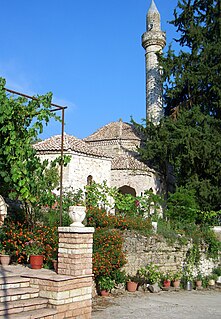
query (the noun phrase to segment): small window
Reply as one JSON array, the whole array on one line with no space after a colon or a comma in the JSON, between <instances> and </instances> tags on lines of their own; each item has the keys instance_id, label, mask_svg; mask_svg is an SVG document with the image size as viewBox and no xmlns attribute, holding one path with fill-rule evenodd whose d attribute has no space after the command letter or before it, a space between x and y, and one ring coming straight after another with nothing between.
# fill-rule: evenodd
<instances>
[{"instance_id":1,"label":"small window","mask_svg":"<svg viewBox=\"0 0 221 319\"><path fill-rule=\"evenodd\" d=\"M93 179L92 175L89 175L87 178L87 185L91 185L93 181Z\"/></svg>"}]
</instances>

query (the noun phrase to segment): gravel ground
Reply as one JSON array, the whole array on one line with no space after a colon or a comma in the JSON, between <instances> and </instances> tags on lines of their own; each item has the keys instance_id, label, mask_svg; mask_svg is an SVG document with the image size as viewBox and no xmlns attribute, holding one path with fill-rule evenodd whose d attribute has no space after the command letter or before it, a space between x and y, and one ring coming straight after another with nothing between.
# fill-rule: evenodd
<instances>
[{"instance_id":1,"label":"gravel ground","mask_svg":"<svg viewBox=\"0 0 221 319\"><path fill-rule=\"evenodd\" d=\"M93 306L92 319L138 319L142 318L161 319L167 318L174 319L221 319L221 290L186 291L182 291L176 292L161 292L156 294L145 292L140 292L130 293L126 292L122 295L118 296L102 297L96 297L93 302Z\"/></svg>"}]
</instances>

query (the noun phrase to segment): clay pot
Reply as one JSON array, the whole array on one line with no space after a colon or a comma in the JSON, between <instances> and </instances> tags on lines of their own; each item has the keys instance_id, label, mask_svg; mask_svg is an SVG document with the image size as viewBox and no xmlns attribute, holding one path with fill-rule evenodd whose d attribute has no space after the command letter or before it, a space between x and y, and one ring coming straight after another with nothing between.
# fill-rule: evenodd
<instances>
[{"instance_id":1,"label":"clay pot","mask_svg":"<svg viewBox=\"0 0 221 319\"><path fill-rule=\"evenodd\" d=\"M164 280L163 285L163 286L167 288L170 287L170 282L171 284L170 280Z\"/></svg>"},{"instance_id":2,"label":"clay pot","mask_svg":"<svg viewBox=\"0 0 221 319\"><path fill-rule=\"evenodd\" d=\"M29 259L30 265L32 269L41 269L43 264L43 255L31 255Z\"/></svg>"},{"instance_id":3,"label":"clay pot","mask_svg":"<svg viewBox=\"0 0 221 319\"><path fill-rule=\"evenodd\" d=\"M197 288L202 287L202 280L196 280L195 285L196 283L196 287L199 287Z\"/></svg>"},{"instance_id":4,"label":"clay pot","mask_svg":"<svg viewBox=\"0 0 221 319\"><path fill-rule=\"evenodd\" d=\"M5 255L1 254L0 256L0 260L2 265L5 266L9 265L10 261L10 256L9 255Z\"/></svg>"},{"instance_id":5,"label":"clay pot","mask_svg":"<svg viewBox=\"0 0 221 319\"><path fill-rule=\"evenodd\" d=\"M137 289L138 283L137 282L129 281L127 283L127 290L130 292L135 292Z\"/></svg>"},{"instance_id":6,"label":"clay pot","mask_svg":"<svg viewBox=\"0 0 221 319\"><path fill-rule=\"evenodd\" d=\"M174 280L172 283L173 287L175 288L179 288L180 286L180 280Z\"/></svg>"},{"instance_id":7,"label":"clay pot","mask_svg":"<svg viewBox=\"0 0 221 319\"><path fill-rule=\"evenodd\" d=\"M101 296L109 296L109 292L106 290L101 290L100 292Z\"/></svg>"}]
</instances>

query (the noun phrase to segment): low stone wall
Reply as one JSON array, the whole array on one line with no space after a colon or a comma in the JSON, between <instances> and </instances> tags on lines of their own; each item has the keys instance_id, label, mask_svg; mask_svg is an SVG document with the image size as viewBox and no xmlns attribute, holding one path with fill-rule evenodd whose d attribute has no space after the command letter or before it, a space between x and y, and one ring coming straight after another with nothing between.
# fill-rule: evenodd
<instances>
[{"instance_id":1,"label":"low stone wall","mask_svg":"<svg viewBox=\"0 0 221 319\"><path fill-rule=\"evenodd\" d=\"M126 253L127 263L124 267L127 274L135 275L138 269L145 266L151 262L159 266L163 271L170 270L174 270L181 269L185 261L187 254L188 250L192 247L192 243L190 242L186 245L181 245L177 242L170 246L164 239L157 236L153 236L148 238L130 231L126 231L124 234L124 252ZM204 274L210 273L213 268L217 266L219 262L215 263L210 259L206 259L206 247L201 247L202 265L202 270Z\"/></svg>"},{"instance_id":2,"label":"low stone wall","mask_svg":"<svg viewBox=\"0 0 221 319\"><path fill-rule=\"evenodd\" d=\"M33 287L39 288L39 297L47 298L49 303L48 306L52 308L57 310L57 315L53 316L57 319L68 318L72 318L91 319L91 311L92 303L91 299L92 287L92 276L76 277L70 277L62 275L60 276L58 275L53 277L55 279L41 278L30 278L30 286Z\"/></svg>"}]
</instances>

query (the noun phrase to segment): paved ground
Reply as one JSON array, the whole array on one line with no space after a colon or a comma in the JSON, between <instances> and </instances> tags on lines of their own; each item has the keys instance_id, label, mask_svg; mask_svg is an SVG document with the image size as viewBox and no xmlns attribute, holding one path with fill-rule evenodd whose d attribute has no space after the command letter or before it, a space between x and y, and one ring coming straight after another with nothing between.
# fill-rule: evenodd
<instances>
[{"instance_id":1,"label":"paved ground","mask_svg":"<svg viewBox=\"0 0 221 319\"><path fill-rule=\"evenodd\" d=\"M161 292L158 294L154 294L146 292L126 293L120 296L102 297L97 297L94 303L92 319L146 319L144 318L153 319L162 319L166 318L175 319L221 319L221 291L208 290L206 291L191 291L169 292Z\"/></svg>"}]
</instances>

